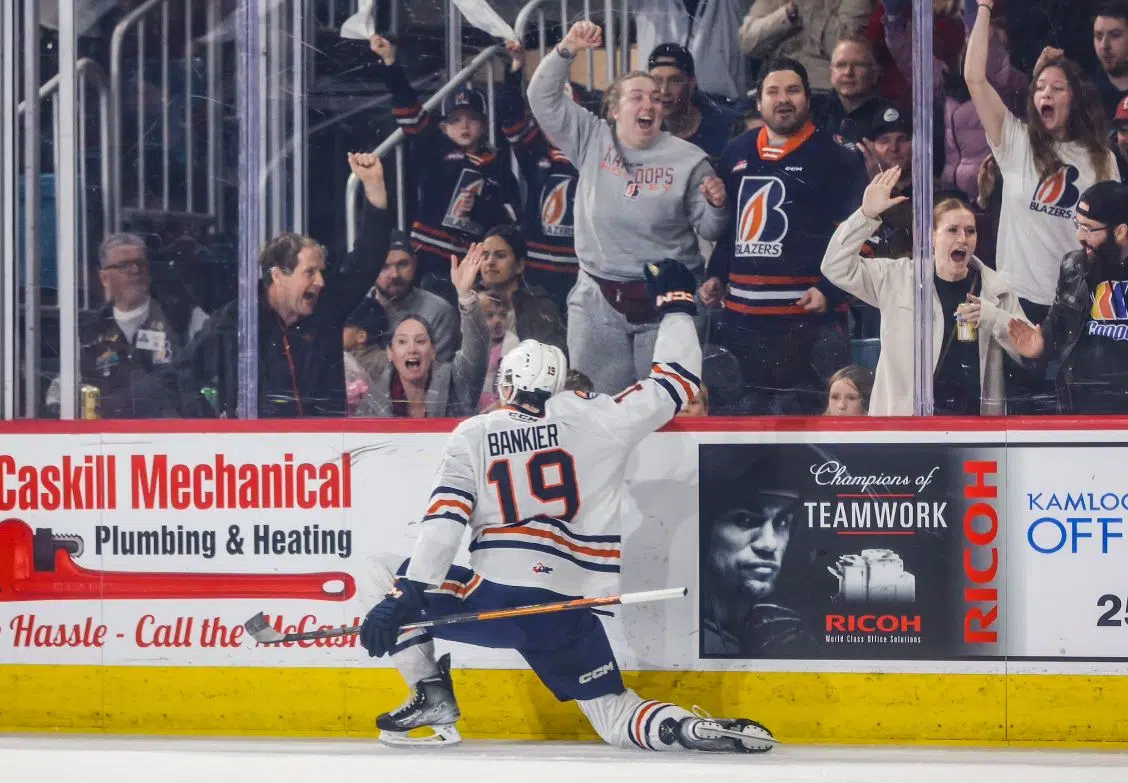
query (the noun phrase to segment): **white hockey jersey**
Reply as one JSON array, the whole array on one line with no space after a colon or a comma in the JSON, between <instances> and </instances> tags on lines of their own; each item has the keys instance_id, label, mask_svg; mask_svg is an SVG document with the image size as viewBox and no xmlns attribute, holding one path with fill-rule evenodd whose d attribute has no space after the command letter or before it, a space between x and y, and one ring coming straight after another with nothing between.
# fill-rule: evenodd
<instances>
[{"instance_id":1,"label":"white hockey jersey","mask_svg":"<svg viewBox=\"0 0 1128 783\"><path fill-rule=\"evenodd\" d=\"M470 526L471 567L480 577L501 584L542 588L573 596L605 595L618 591L621 557L620 508L625 468L632 449L647 435L661 427L700 391L701 353L694 321L688 314L665 315L659 327L651 374L614 397L567 391L548 399L542 417L508 407L462 421L447 444L406 577L419 582L440 586L460 546L464 528Z\"/></svg>"}]
</instances>

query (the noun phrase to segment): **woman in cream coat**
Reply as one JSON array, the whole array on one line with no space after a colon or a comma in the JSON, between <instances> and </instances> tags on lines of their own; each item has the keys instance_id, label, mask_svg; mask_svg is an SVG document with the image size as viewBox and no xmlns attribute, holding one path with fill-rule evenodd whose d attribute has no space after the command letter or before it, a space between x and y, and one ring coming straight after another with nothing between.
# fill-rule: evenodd
<instances>
[{"instance_id":1,"label":"woman in cream coat","mask_svg":"<svg viewBox=\"0 0 1128 783\"><path fill-rule=\"evenodd\" d=\"M912 259L865 259L861 254L864 243L876 230L883 212L904 201L905 197L892 197L890 192L901 176L897 166L878 175L865 191L861 208L839 226L831 240L822 263L822 273L835 285L881 311L881 350L868 414L877 416L913 415L913 346L915 307ZM980 291L960 307L963 318L977 327L980 388L979 411L983 416L1004 414L1003 350L1017 357L1008 335L1008 324L1013 317L1025 320L1016 295L996 272L983 264L974 254L976 245L975 218L965 204L957 199L941 201L934 210L933 251L936 275L941 281L960 282L977 273ZM945 319L955 319L955 312L944 312L939 296L934 294L933 368L951 347L951 340L945 340Z\"/></svg>"}]
</instances>

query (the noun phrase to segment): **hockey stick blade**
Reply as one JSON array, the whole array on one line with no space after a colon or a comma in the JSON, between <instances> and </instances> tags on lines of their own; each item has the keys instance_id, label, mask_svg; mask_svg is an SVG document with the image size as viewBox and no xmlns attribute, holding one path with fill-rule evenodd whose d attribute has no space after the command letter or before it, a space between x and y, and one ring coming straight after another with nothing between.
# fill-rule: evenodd
<instances>
[{"instance_id":1,"label":"hockey stick blade","mask_svg":"<svg viewBox=\"0 0 1128 783\"><path fill-rule=\"evenodd\" d=\"M583 598L560 602L530 605L491 611L461 613L404 625L399 630L404 631L460 623L509 618L621 604L625 605L681 598L688 594L687 587L680 587L592 598ZM244 623L244 628L257 642L267 645L331 638L356 634L360 632L362 626L352 626L291 633L283 633L270 626L264 614L260 612Z\"/></svg>"}]
</instances>

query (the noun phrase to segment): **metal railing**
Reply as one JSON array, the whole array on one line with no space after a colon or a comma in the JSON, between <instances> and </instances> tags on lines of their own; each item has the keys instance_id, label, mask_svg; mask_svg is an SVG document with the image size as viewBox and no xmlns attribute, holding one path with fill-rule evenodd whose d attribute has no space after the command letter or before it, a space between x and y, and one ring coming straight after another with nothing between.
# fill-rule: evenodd
<instances>
[{"instance_id":1,"label":"metal railing","mask_svg":"<svg viewBox=\"0 0 1128 783\"><path fill-rule=\"evenodd\" d=\"M85 58L76 63L75 67L78 123L77 127L78 181L76 211L86 226L78 237L78 256L80 262L82 307L87 309L91 306L90 265L90 250L94 231L101 231L110 224L112 205L110 161L110 98L107 78L104 70L93 59ZM90 226L88 204L90 184L88 169L91 148L88 139L88 107L87 90L91 87L96 91L98 108L98 144L96 148L99 165L99 197L102 216L101 226ZM61 75L57 74L41 86L38 93L40 103L51 101L56 104L61 82ZM53 113L52 148L55 154L54 172L61 170L58 162L61 114L55 105ZM16 110L17 116L23 116L27 108L26 101L21 101Z\"/></svg>"},{"instance_id":2,"label":"metal railing","mask_svg":"<svg viewBox=\"0 0 1128 783\"><path fill-rule=\"evenodd\" d=\"M619 19L617 27L615 20L615 0L604 0L604 43L607 54L606 63L606 79L609 84L618 74L630 71L629 13L629 0L620 0ZM547 54L546 33L548 23L545 12L545 6L557 5L560 11L560 23L564 34L571 23L569 16L569 0L531 0L519 12L513 26L519 40L525 41L530 32L530 23L535 17L538 43L538 53L541 60ZM595 82L595 52L589 49L586 53L587 74L586 85L591 90ZM591 19L591 0L580 0L584 12L577 19Z\"/></svg>"},{"instance_id":3,"label":"metal railing","mask_svg":"<svg viewBox=\"0 0 1128 783\"><path fill-rule=\"evenodd\" d=\"M616 45L615 22L615 0L604 0L604 41L607 53L607 82L612 81L616 75L629 69L629 0L621 0L619 32L620 46ZM534 14L537 22L539 56L543 57L546 52L546 35L547 23L544 7L552 3L559 4L561 24L567 26L570 21L568 15L569 0L530 0L517 15L514 28L519 40L526 40ZM441 104L443 98L455 91L481 70L489 65L492 58L507 55L503 45L497 44L482 51L423 104L423 110L430 110ZM402 144L405 138L402 129L397 129L372 151L382 158L394 150L396 157L397 225L405 230L404 197L405 183ZM360 181L351 173L345 188L346 230L347 247L352 248L357 235L359 211L357 202ZM490 143L496 144L496 121L494 109L494 80L491 74L486 83L489 113ZM595 78L594 52L587 50L587 82L589 89L593 86ZM582 0L582 18L591 19L591 0ZM621 63L617 63L616 51L621 54Z\"/></svg>"},{"instance_id":4,"label":"metal railing","mask_svg":"<svg viewBox=\"0 0 1128 783\"><path fill-rule=\"evenodd\" d=\"M221 43L210 35L204 44L203 73L204 89L201 97L193 87L197 77L196 39L219 25L220 0L147 0L123 18L113 31L111 42L110 86L111 106L111 131L115 142L111 163L113 204L110 230L120 230L126 217L152 215L174 216L213 221L221 230L223 217L220 169L222 155L221 108L222 104ZM136 142L128 159L122 143L125 127L125 48L129 38L136 44L135 113ZM196 191L196 133L200 131L193 119L193 109L202 99L206 114L204 146L206 191L201 206ZM147 201L149 178L146 150L149 145L151 120L160 134L159 148L160 190L156 208ZM181 64L170 57L170 8L177 3L184 9L184 50ZM173 69L183 67L183 138L173 140L172 84ZM151 61L146 50L146 36L149 24L160 25L160 40L155 75L148 71ZM128 165L135 173L136 194L127 205L123 189L123 173ZM205 30L193 29L192 13L202 1L206 10ZM183 152L183 180L172 176L172 158L177 149ZM147 99L153 85L160 90L158 101Z\"/></svg>"},{"instance_id":5,"label":"metal railing","mask_svg":"<svg viewBox=\"0 0 1128 783\"><path fill-rule=\"evenodd\" d=\"M489 65L492 58L505 55L505 48L501 45L494 45L482 51L423 104L423 111L430 111L439 106L444 98L459 89L481 69ZM406 137L402 129L398 128L372 151L382 158L394 149L396 156L397 225L402 229L406 228L404 207L405 183L402 144ZM355 242L359 215L357 200L361 184L355 174L350 174L346 187L346 235L347 247L351 249ZM489 115L490 144L496 144L496 122L494 81L491 76L487 81L487 107Z\"/></svg>"}]
</instances>

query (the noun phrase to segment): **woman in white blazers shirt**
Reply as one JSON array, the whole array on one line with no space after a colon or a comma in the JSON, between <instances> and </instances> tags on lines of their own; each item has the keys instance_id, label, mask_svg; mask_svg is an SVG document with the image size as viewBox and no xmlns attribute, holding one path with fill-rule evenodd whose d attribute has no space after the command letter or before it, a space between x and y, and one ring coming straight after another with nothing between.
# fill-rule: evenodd
<instances>
[{"instance_id":1,"label":"woman in white blazers shirt","mask_svg":"<svg viewBox=\"0 0 1128 783\"><path fill-rule=\"evenodd\" d=\"M957 199L946 199L937 205L934 214L933 250L937 292L934 296L933 357L934 372L944 363L936 382L937 413L1004 414L1003 350L1017 357L1008 335L1008 324L1013 317L1025 320L1017 296L1000 276L974 256L976 244L975 218L965 204ZM882 213L906 199L890 195L902 172L896 167L879 174L867 188L861 208L838 227L829 244L822 263L822 273L836 286L881 310L881 350L868 414L878 416L913 415L913 344L915 312L912 259L864 258L861 253L865 242L876 231ZM978 341L961 342L956 339L957 304L962 318L977 328ZM978 397L960 405L960 385L977 387ZM960 364L960 356L972 359Z\"/></svg>"}]
</instances>

